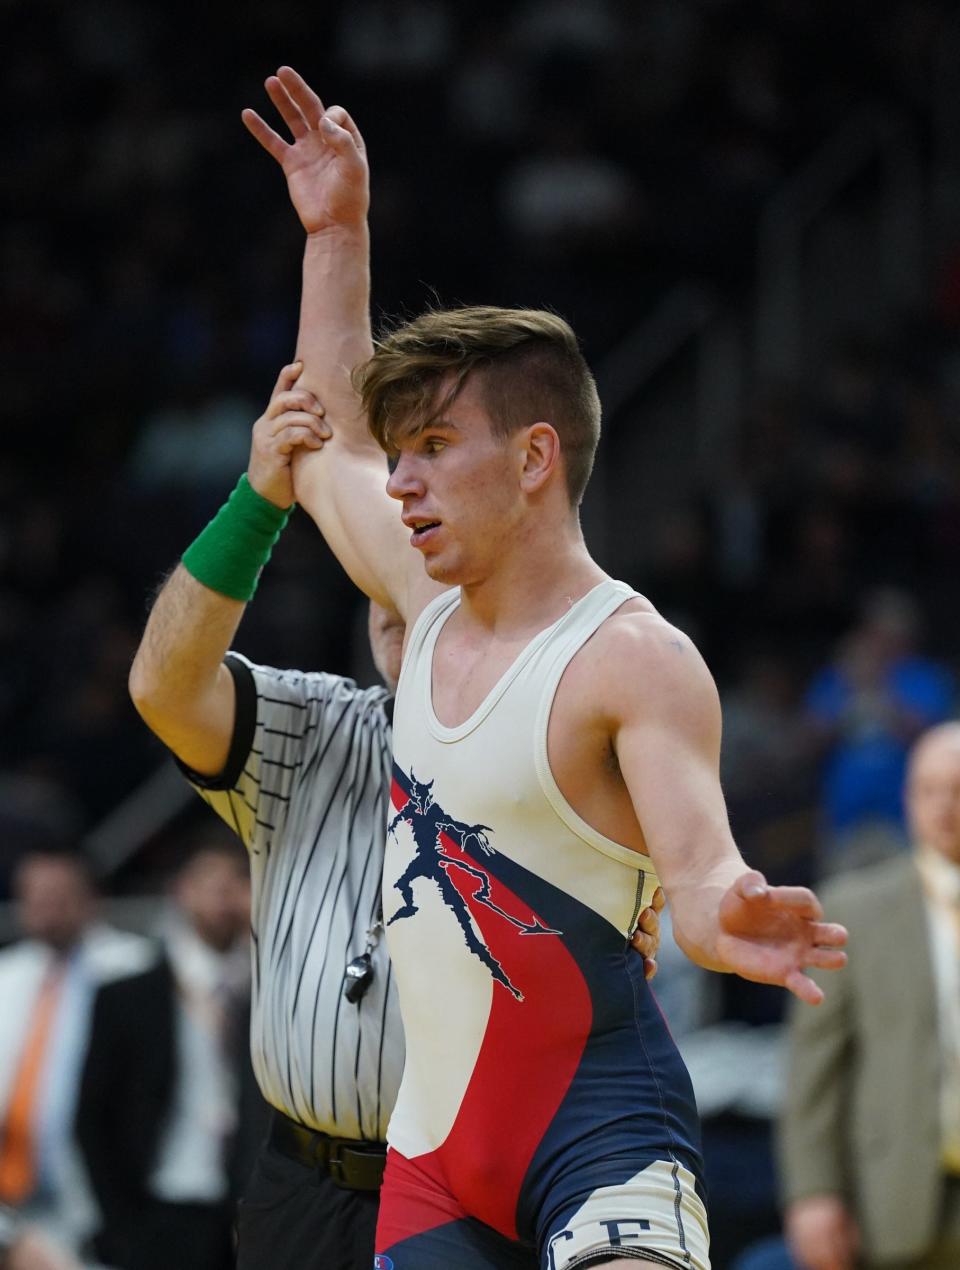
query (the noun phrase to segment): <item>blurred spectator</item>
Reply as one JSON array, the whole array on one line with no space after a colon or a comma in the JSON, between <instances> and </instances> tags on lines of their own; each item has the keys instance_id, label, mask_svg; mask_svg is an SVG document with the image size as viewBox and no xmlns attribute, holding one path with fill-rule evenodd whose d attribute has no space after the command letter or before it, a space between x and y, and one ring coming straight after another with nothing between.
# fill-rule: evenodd
<instances>
[{"instance_id":1,"label":"blurred spectator","mask_svg":"<svg viewBox=\"0 0 960 1270\"><path fill-rule=\"evenodd\" d=\"M608 0L527 0L516 7L513 18L513 39L532 62L541 62L554 57L568 55L586 59L597 59L616 50L622 31L615 15L615 6Z\"/></svg>"},{"instance_id":2,"label":"blurred spectator","mask_svg":"<svg viewBox=\"0 0 960 1270\"><path fill-rule=\"evenodd\" d=\"M130 737L130 708L122 687L135 644L133 627L118 611L117 586L88 575L75 589L61 596L55 612L63 624L36 634L35 639L51 657L45 691L33 703L16 742L31 754L31 764L17 763L18 772L29 766L37 777L71 792L92 818L105 815L117 804L119 792L132 790L147 773L154 758L136 736Z\"/></svg>"},{"instance_id":3,"label":"blurred spectator","mask_svg":"<svg viewBox=\"0 0 960 1270\"><path fill-rule=\"evenodd\" d=\"M501 195L503 213L508 229L521 244L548 257L579 247L595 253L598 248L612 253L633 239L645 212L645 200L628 170L614 159L597 152L587 121L579 112L567 111L551 120L545 128L538 148L530 149L506 174Z\"/></svg>"},{"instance_id":4,"label":"blurred spectator","mask_svg":"<svg viewBox=\"0 0 960 1270\"><path fill-rule=\"evenodd\" d=\"M920 616L917 605L908 594L886 588L867 597L858 626L845 639L834 662L820 671L809 686L806 702L809 716L824 748L823 807L828 840L826 865L833 869L860 864L869 850L863 831L876 827L896 833L903 823L902 792L907 750L922 730L947 718L953 705L955 688L950 669L919 654ZM855 832L858 839L856 848L850 844Z\"/></svg>"},{"instance_id":5,"label":"blurred spectator","mask_svg":"<svg viewBox=\"0 0 960 1270\"><path fill-rule=\"evenodd\" d=\"M647 546L650 558L641 587L665 618L689 635L705 652L708 662L713 665L713 642L716 637L717 617L722 605L720 589L713 571L712 545L702 511L694 505L676 503L659 518Z\"/></svg>"},{"instance_id":6,"label":"blurred spectator","mask_svg":"<svg viewBox=\"0 0 960 1270\"><path fill-rule=\"evenodd\" d=\"M135 75L123 87L112 109L93 139L86 181L88 194L108 202L120 195L135 190L151 196L164 188L181 184L191 169L211 150L214 138L209 121L195 109L189 114L165 96L165 87L159 66L148 70L138 62Z\"/></svg>"},{"instance_id":7,"label":"blurred spectator","mask_svg":"<svg viewBox=\"0 0 960 1270\"><path fill-rule=\"evenodd\" d=\"M753 649L743 660L740 680L725 694L723 739L721 755L721 778L728 802L740 804L759 797L780 803L809 795L807 776L812 757L811 739L802 714L795 675L789 662L773 650Z\"/></svg>"},{"instance_id":8,"label":"blurred spectator","mask_svg":"<svg viewBox=\"0 0 960 1270\"><path fill-rule=\"evenodd\" d=\"M790 1067L782 1126L782 1181L789 1241L800 1264L812 1270L846 1270L892 1264L922 1270L960 1266L960 724L952 722L924 733L911 752L906 794L912 852L840 880L822 895L827 916L849 927L849 969L835 978L821 1008L793 1012Z\"/></svg>"},{"instance_id":9,"label":"blurred spectator","mask_svg":"<svg viewBox=\"0 0 960 1270\"><path fill-rule=\"evenodd\" d=\"M819 443L822 480L840 497L853 500L882 496L891 477L890 460L895 456L904 427L895 362L889 351L877 342L849 337L831 349L820 380L821 402L819 424L820 436Z\"/></svg>"},{"instance_id":10,"label":"blurred spectator","mask_svg":"<svg viewBox=\"0 0 960 1270\"><path fill-rule=\"evenodd\" d=\"M244 1096L253 1079L244 1024L249 1017L249 963L246 858L242 850L204 832L176 874L161 939L163 954L156 965L142 974L107 985L97 996L77 1115L77 1134L103 1220L94 1243L99 1257L118 1270L228 1270L233 1264L232 1201L247 1178L237 1176L239 1162L251 1159L249 1139L264 1127L259 1117L241 1119L240 1108L257 1104Z\"/></svg>"},{"instance_id":11,"label":"blurred spectator","mask_svg":"<svg viewBox=\"0 0 960 1270\"><path fill-rule=\"evenodd\" d=\"M0 1205L0 1265L6 1270L80 1270L80 1264L68 1253L54 1246L34 1228L20 1219L14 1210Z\"/></svg>"},{"instance_id":12,"label":"blurred spectator","mask_svg":"<svg viewBox=\"0 0 960 1270\"><path fill-rule=\"evenodd\" d=\"M31 851L51 851L68 842L75 841L80 819L78 809L64 787L40 771L32 771L29 762L10 772L0 772L0 839L3 843L3 851L0 855L0 898L9 898L14 873L20 860Z\"/></svg>"},{"instance_id":13,"label":"blurred spectator","mask_svg":"<svg viewBox=\"0 0 960 1270\"><path fill-rule=\"evenodd\" d=\"M348 10L344 10L343 19L337 31L337 50L343 63L352 75L390 78L411 77L437 72L449 59L451 48L453 11L440 0L355 0Z\"/></svg>"},{"instance_id":14,"label":"blurred spectator","mask_svg":"<svg viewBox=\"0 0 960 1270\"><path fill-rule=\"evenodd\" d=\"M465 141L482 144L516 147L529 128L532 108L531 87L516 53L505 43L499 30L483 27L479 31L449 87L451 115Z\"/></svg>"},{"instance_id":15,"label":"blurred spectator","mask_svg":"<svg viewBox=\"0 0 960 1270\"><path fill-rule=\"evenodd\" d=\"M765 579L765 589L775 628L782 637L784 645L801 664L814 653L814 664L825 655L852 618L853 552L849 525L836 506L823 498L815 497L785 517L783 550L781 557Z\"/></svg>"},{"instance_id":16,"label":"blurred spectator","mask_svg":"<svg viewBox=\"0 0 960 1270\"><path fill-rule=\"evenodd\" d=\"M130 460L130 477L142 488L149 489L157 486L175 488L220 484L241 469L247 458L250 419L257 417L252 402L242 394L217 391L198 373L193 381L183 385L179 400L152 413L148 418Z\"/></svg>"},{"instance_id":17,"label":"blurred spectator","mask_svg":"<svg viewBox=\"0 0 960 1270\"><path fill-rule=\"evenodd\" d=\"M35 852L22 859L13 877L18 919L24 938L0 953L0 1200L19 1209L25 1219L70 1249L79 1247L95 1219L78 1154L72 1142L74 1115L94 996L99 985L144 968L153 956L150 942L97 922L94 888L84 860L75 854Z\"/></svg>"},{"instance_id":18,"label":"blurred spectator","mask_svg":"<svg viewBox=\"0 0 960 1270\"><path fill-rule=\"evenodd\" d=\"M812 884L817 880L812 845L815 839L817 794L816 750L802 707L799 677L790 659L775 648L748 645L742 653L740 677L723 696L724 719L721 755L721 777L734 834L746 859L775 883Z\"/></svg>"}]
</instances>

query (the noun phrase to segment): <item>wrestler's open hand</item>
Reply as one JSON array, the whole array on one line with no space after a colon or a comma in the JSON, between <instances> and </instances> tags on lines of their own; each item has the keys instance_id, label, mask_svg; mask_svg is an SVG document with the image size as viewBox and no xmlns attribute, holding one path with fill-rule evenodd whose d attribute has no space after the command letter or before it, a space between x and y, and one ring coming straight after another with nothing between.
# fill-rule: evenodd
<instances>
[{"instance_id":1,"label":"wrestler's open hand","mask_svg":"<svg viewBox=\"0 0 960 1270\"><path fill-rule=\"evenodd\" d=\"M248 108L241 113L246 128L283 168L292 202L308 235L335 229L355 229L364 226L369 203L369 171L363 138L347 111L338 105L325 108L320 98L294 69L285 65L264 82L269 97L289 130L293 142L287 142L253 110Z\"/></svg>"},{"instance_id":2,"label":"wrestler's open hand","mask_svg":"<svg viewBox=\"0 0 960 1270\"><path fill-rule=\"evenodd\" d=\"M805 887L770 887L760 872L750 871L739 876L722 897L720 904L717 951L726 969L752 981L781 985L809 1004L817 1005L823 1000L823 990L803 971L811 967L828 970L841 969L846 963L846 954L842 951L847 939L847 931L842 925L822 922L823 910L815 895Z\"/></svg>"},{"instance_id":3,"label":"wrestler's open hand","mask_svg":"<svg viewBox=\"0 0 960 1270\"><path fill-rule=\"evenodd\" d=\"M297 448L320 450L333 433L325 421L323 407L309 391L295 386L303 367L299 361L282 368L267 408L254 425L247 476L251 487L264 498L282 508L289 507L294 501L291 467L292 457Z\"/></svg>"},{"instance_id":4,"label":"wrestler's open hand","mask_svg":"<svg viewBox=\"0 0 960 1270\"><path fill-rule=\"evenodd\" d=\"M661 937L659 915L665 906L666 900L662 888L658 886L653 895L650 906L643 910L638 917L637 924L630 941L632 946L644 959L644 968L645 978L649 981L655 977L658 967L656 956L659 949Z\"/></svg>"}]
</instances>

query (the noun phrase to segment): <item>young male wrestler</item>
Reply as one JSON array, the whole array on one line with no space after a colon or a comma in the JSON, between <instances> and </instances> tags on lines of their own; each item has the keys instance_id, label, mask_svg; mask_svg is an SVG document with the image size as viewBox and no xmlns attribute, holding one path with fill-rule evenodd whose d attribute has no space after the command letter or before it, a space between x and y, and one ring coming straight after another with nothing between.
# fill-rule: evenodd
<instances>
[{"instance_id":1,"label":"young male wrestler","mask_svg":"<svg viewBox=\"0 0 960 1270\"><path fill-rule=\"evenodd\" d=\"M340 107L328 110L294 70L267 80L268 93L294 136L287 144L252 111L247 126L281 164L307 235L299 353L335 433L323 452L298 459L295 490L356 582L407 620L407 643L394 718L394 807L384 869L385 916L408 1044L404 1077L391 1129L375 1262L383 1270L641 1265L708 1267L694 1104L688 1078L646 986L623 957L632 915L661 878L681 946L699 965L781 985L814 1004L821 997L805 966L840 967L843 929L822 923L816 897L803 888L767 888L762 876L746 868L729 830L718 778L719 700L707 669L687 637L668 625L645 599L606 576L586 552L577 515L599 434L599 401L570 327L547 312L474 309L424 315L384 339L371 358L368 316L367 161L359 131ZM396 460L384 495L387 450Z\"/></svg>"}]
</instances>

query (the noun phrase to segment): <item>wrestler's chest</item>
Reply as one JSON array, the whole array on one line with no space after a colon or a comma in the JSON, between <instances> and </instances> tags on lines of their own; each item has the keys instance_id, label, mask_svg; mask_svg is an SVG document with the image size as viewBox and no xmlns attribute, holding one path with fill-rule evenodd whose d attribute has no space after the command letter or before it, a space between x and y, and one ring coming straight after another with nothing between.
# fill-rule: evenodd
<instances>
[{"instance_id":1,"label":"wrestler's chest","mask_svg":"<svg viewBox=\"0 0 960 1270\"><path fill-rule=\"evenodd\" d=\"M431 698L434 714L443 727L457 728L478 713L504 685L505 680L517 667L517 659L524 650L525 641L499 643L494 647L479 647L467 641L448 638L444 632L434 654L431 675Z\"/></svg>"},{"instance_id":2,"label":"wrestler's chest","mask_svg":"<svg viewBox=\"0 0 960 1270\"><path fill-rule=\"evenodd\" d=\"M564 799L589 826L607 838L642 852L647 849L617 753L613 705L599 688L599 668L585 650L567 668L555 692L547 723L546 750L550 774Z\"/></svg>"}]
</instances>

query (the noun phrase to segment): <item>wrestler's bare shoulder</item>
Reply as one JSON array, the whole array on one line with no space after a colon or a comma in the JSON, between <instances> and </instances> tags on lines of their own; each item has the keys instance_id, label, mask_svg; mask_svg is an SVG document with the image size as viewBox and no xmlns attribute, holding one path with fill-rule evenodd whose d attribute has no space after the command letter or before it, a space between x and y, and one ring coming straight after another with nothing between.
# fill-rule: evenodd
<instances>
[{"instance_id":1,"label":"wrestler's bare shoulder","mask_svg":"<svg viewBox=\"0 0 960 1270\"><path fill-rule=\"evenodd\" d=\"M584 649L595 660L613 664L614 670L626 669L630 666L656 666L665 659L669 664L679 659L694 660L703 665L699 652L690 637L666 620L645 597L638 595L628 600L602 623Z\"/></svg>"},{"instance_id":2,"label":"wrestler's bare shoulder","mask_svg":"<svg viewBox=\"0 0 960 1270\"><path fill-rule=\"evenodd\" d=\"M600 626L575 659L577 679L591 685L591 695L602 713L608 706L616 712L638 694L652 706L659 700L670 703L672 708L705 706L712 710L716 697L716 689L706 664L690 637L666 620L644 596L636 596L626 602Z\"/></svg>"}]
</instances>

